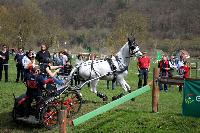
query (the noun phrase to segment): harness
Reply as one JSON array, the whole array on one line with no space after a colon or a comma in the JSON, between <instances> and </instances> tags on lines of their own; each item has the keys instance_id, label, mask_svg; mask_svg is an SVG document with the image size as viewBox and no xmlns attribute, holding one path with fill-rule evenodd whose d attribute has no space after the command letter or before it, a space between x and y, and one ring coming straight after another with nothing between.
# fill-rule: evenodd
<instances>
[{"instance_id":1,"label":"harness","mask_svg":"<svg viewBox=\"0 0 200 133\"><path fill-rule=\"evenodd\" d=\"M97 76L100 76L96 70L95 70L93 65L94 63L94 61L92 59L91 66L91 70L89 78L90 81L91 78L91 74L93 70Z\"/></svg>"},{"instance_id":2,"label":"harness","mask_svg":"<svg viewBox=\"0 0 200 133\"><path fill-rule=\"evenodd\" d=\"M114 79L112 80L115 80L118 74L124 73L123 72L128 70L128 66L124 64L118 56L115 56L117 63L119 67L119 69L117 72L117 68L116 66L111 58L106 58L105 61L107 61L110 66L112 72L108 72L106 75L108 76L113 74L114 75ZM94 68L94 62L92 59L91 64L87 64L90 65L91 65L91 69L89 78L86 80L91 80L92 74L92 70L98 77L102 77L103 76L99 74ZM76 66L77 70L77 75L79 75L79 69L82 63L77 67ZM131 48L133 48L129 46L129 53L131 52ZM139 51L139 50L133 53L130 54L133 54ZM124 58L130 58L131 56L127 57Z\"/></svg>"},{"instance_id":3,"label":"harness","mask_svg":"<svg viewBox=\"0 0 200 133\"><path fill-rule=\"evenodd\" d=\"M120 71L118 71L118 73L122 73L127 70L128 70L128 66L126 66L123 64L118 56L115 56L117 62L119 66ZM129 58L130 58L130 57L129 56Z\"/></svg>"},{"instance_id":4,"label":"harness","mask_svg":"<svg viewBox=\"0 0 200 133\"><path fill-rule=\"evenodd\" d=\"M111 70L115 72L117 69L117 68L114 64L112 59L110 58L106 58L106 60L110 66Z\"/></svg>"},{"instance_id":5,"label":"harness","mask_svg":"<svg viewBox=\"0 0 200 133\"><path fill-rule=\"evenodd\" d=\"M110 58L106 58L106 60L110 66L112 73L108 73L108 75L113 74L114 75L114 79L112 80L116 80L117 75L124 72L124 71L128 70L128 66L125 66L116 55L115 57L117 62L120 70L118 71L117 72L117 68L114 63L112 59ZM100 75L99 74L94 68L93 64L94 64L93 60L92 59L91 66L91 70L90 75L88 79L88 80L91 79L91 74L93 70L97 76L102 76Z\"/></svg>"}]
</instances>

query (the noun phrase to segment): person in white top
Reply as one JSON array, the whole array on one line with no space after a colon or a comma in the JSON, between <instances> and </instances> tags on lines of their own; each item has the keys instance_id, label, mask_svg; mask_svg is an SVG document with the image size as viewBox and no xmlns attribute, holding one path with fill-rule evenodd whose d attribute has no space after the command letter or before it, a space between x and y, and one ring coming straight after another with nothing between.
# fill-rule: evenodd
<instances>
[{"instance_id":1,"label":"person in white top","mask_svg":"<svg viewBox=\"0 0 200 133\"><path fill-rule=\"evenodd\" d=\"M30 65L30 63L33 68L35 65L35 60L33 55L33 51L31 50L29 50L24 57L23 56L22 62L24 69L24 83L26 81L27 77L26 78L27 74L31 71L29 69Z\"/></svg>"},{"instance_id":2,"label":"person in white top","mask_svg":"<svg viewBox=\"0 0 200 133\"><path fill-rule=\"evenodd\" d=\"M175 61L174 56L171 56L169 61L169 65L170 69L169 74L168 76L171 77L173 77L173 73L176 68L177 70L177 67Z\"/></svg>"},{"instance_id":3,"label":"person in white top","mask_svg":"<svg viewBox=\"0 0 200 133\"><path fill-rule=\"evenodd\" d=\"M78 53L77 58L75 62L75 65L78 65L84 62L83 59L83 57L80 53L79 55Z\"/></svg>"},{"instance_id":4,"label":"person in white top","mask_svg":"<svg viewBox=\"0 0 200 133\"><path fill-rule=\"evenodd\" d=\"M63 53L66 51L60 51L59 54L59 58L60 58L62 62L61 63L63 64L59 64L63 66L67 64L68 60L68 57Z\"/></svg>"},{"instance_id":5,"label":"person in white top","mask_svg":"<svg viewBox=\"0 0 200 133\"><path fill-rule=\"evenodd\" d=\"M31 59L29 58L34 57L32 52L34 51L31 50L30 49L22 59L22 62L24 69L28 69L28 65L31 63Z\"/></svg>"},{"instance_id":6,"label":"person in white top","mask_svg":"<svg viewBox=\"0 0 200 133\"><path fill-rule=\"evenodd\" d=\"M184 66L184 63L183 56L180 56L180 58L177 64L177 71L180 67Z\"/></svg>"}]
</instances>

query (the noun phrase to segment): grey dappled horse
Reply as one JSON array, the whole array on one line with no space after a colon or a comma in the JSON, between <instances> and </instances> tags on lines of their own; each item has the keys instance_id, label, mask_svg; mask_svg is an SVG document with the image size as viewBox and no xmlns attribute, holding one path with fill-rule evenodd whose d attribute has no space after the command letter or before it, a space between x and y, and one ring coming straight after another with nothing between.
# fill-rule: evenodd
<instances>
[{"instance_id":1,"label":"grey dappled horse","mask_svg":"<svg viewBox=\"0 0 200 133\"><path fill-rule=\"evenodd\" d=\"M128 38L128 42L126 42L116 55L116 56L108 60L89 60L82 63L76 66L72 71L70 75L72 76L76 71L78 75L78 76L85 81L90 80L91 84L91 91L96 94L97 94L98 97L103 98L103 100L107 100L107 96L99 92L98 92L96 88L99 80L113 80L115 77L116 82L118 82L124 90L126 92L131 92L130 87L124 78L128 73L128 68L130 60L130 56L131 58L134 54L137 57L142 55L142 54L139 49L139 47L136 43L135 38L131 39Z\"/></svg>"}]
</instances>

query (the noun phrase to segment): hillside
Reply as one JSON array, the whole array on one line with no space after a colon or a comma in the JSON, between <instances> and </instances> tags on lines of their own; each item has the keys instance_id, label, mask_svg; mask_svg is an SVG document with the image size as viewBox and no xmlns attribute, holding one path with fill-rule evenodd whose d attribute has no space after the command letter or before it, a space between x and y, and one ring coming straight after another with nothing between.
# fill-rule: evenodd
<instances>
[{"instance_id":1,"label":"hillside","mask_svg":"<svg viewBox=\"0 0 200 133\"><path fill-rule=\"evenodd\" d=\"M125 41L126 37L132 33L135 35L142 47L147 49L152 47L162 49L167 52L172 50L168 50L173 46L173 50L180 49L185 49L190 51L194 50L193 53L198 54L199 47L200 23L200 2L197 0L164 0L166 1L158 0L78 0L4 0L0 0L0 32L0 42L5 42L12 46L16 46L16 42L20 46L29 47L31 43L35 47L42 42L45 42L51 46L55 46L59 43L61 47L65 47L64 42L66 42L68 47L74 47L74 45L81 46L85 48L92 46L97 52L101 46L108 46L119 45ZM19 35L22 39L21 41Z\"/></svg>"}]
</instances>

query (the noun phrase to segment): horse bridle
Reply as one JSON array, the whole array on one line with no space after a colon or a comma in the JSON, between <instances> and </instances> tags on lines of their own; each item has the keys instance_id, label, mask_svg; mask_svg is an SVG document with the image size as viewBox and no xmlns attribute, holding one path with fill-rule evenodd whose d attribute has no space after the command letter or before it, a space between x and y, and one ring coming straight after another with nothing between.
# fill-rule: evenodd
<instances>
[{"instance_id":1,"label":"horse bridle","mask_svg":"<svg viewBox=\"0 0 200 133\"><path fill-rule=\"evenodd\" d=\"M140 50L138 48L138 50L133 52L134 49L138 46L135 42L135 41L131 42L128 42L129 48L129 55L131 56L125 58L130 58L131 57ZM131 44L130 45L130 43L131 43Z\"/></svg>"}]
</instances>

